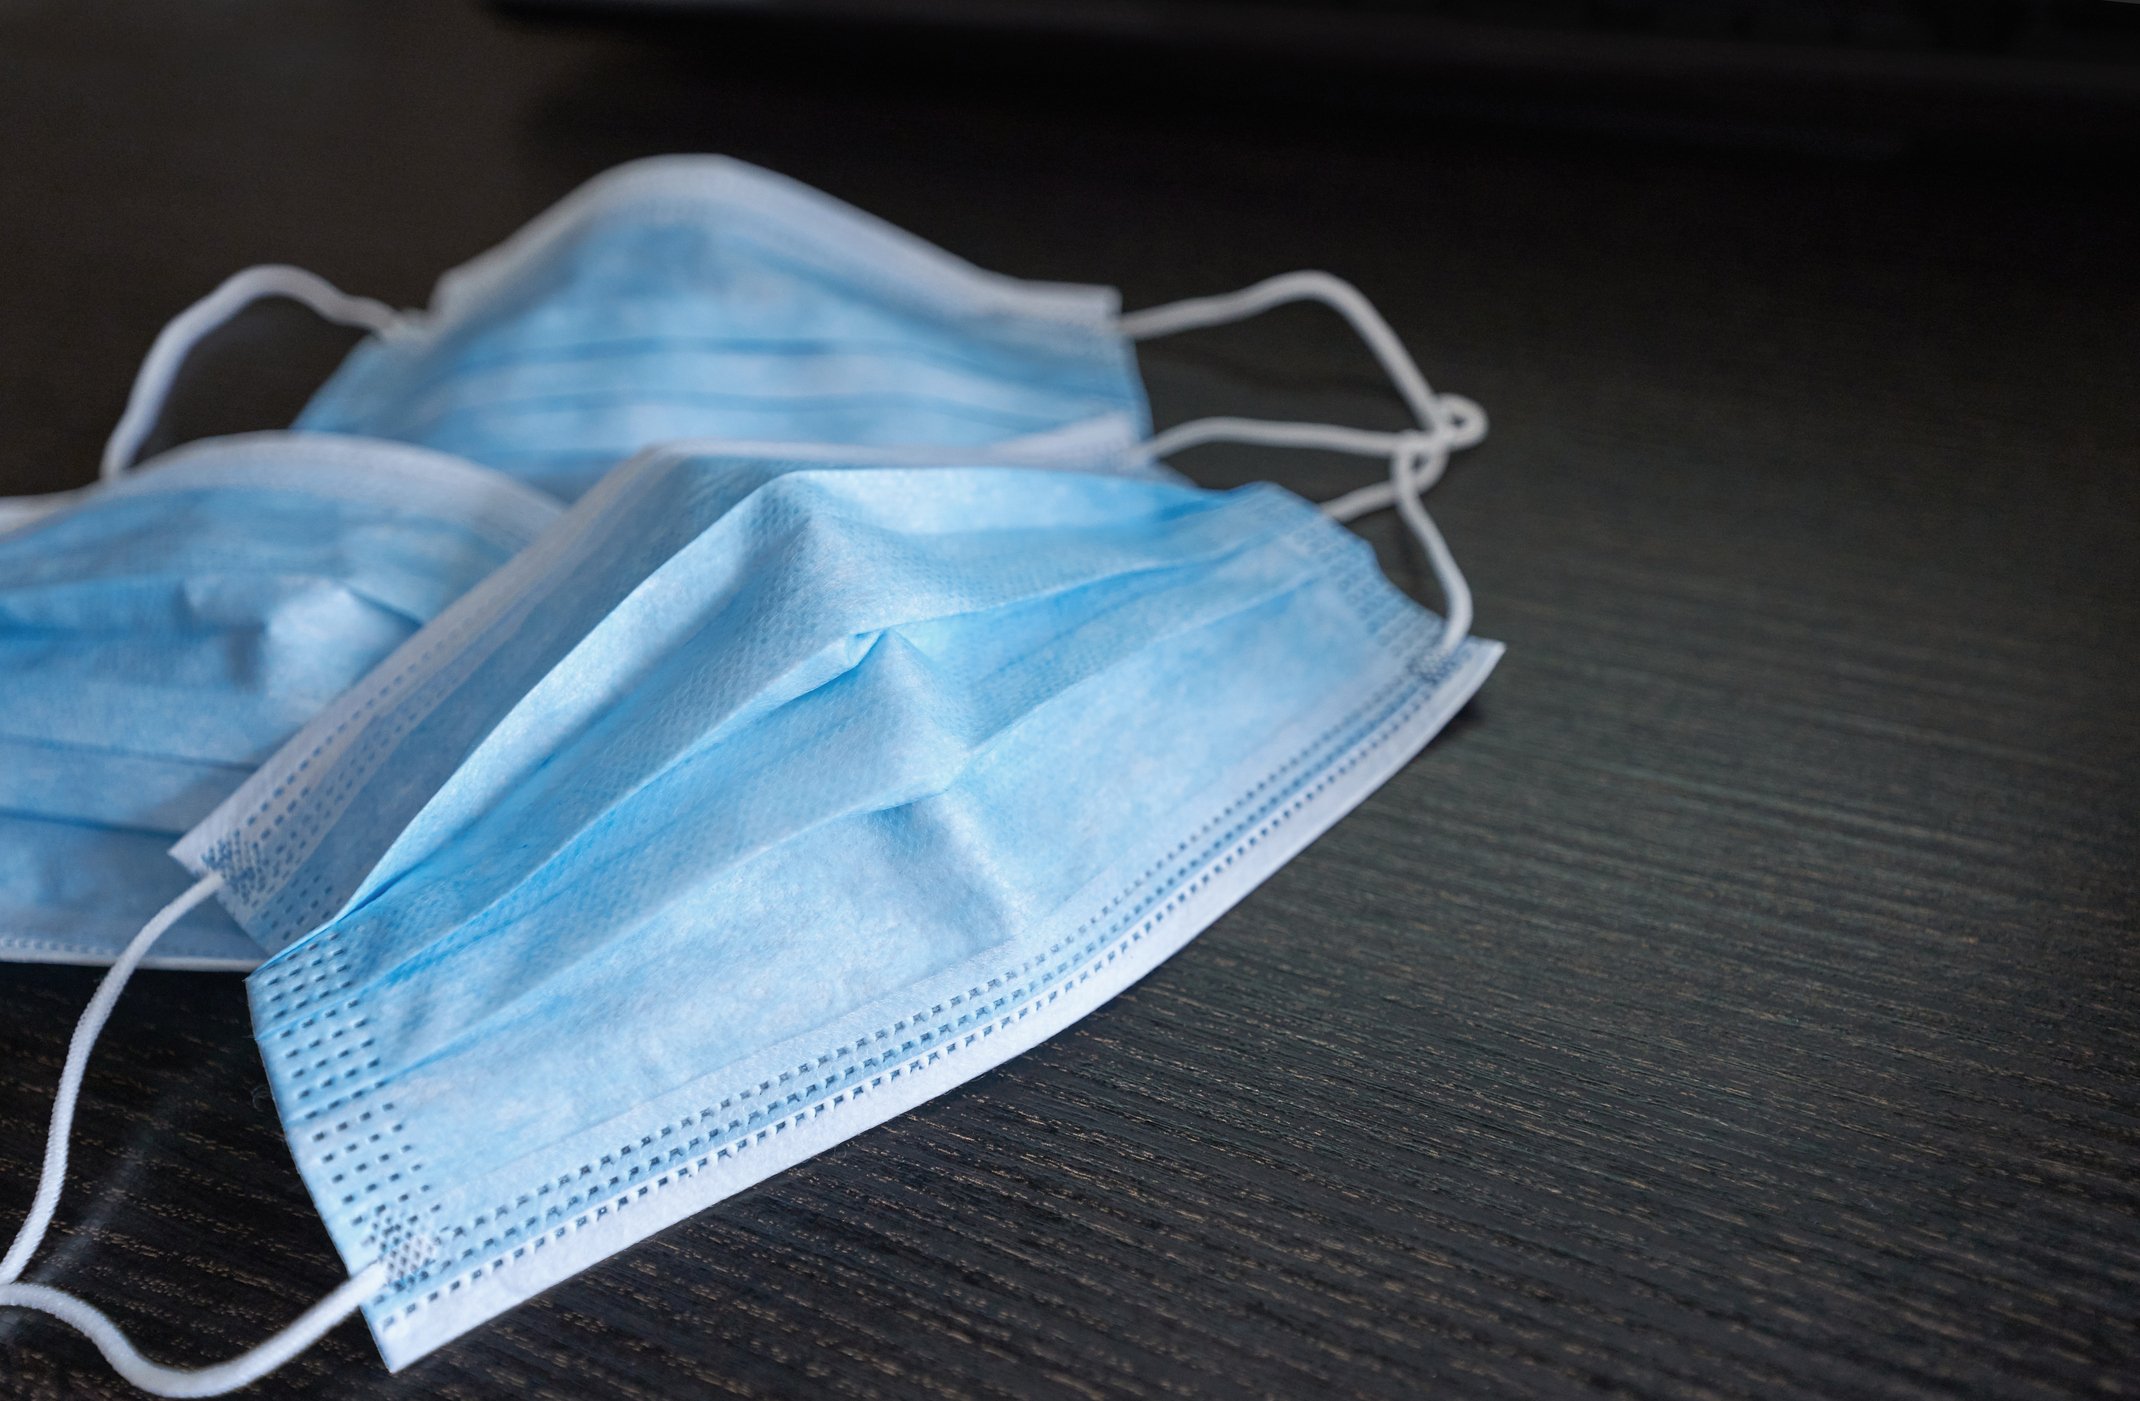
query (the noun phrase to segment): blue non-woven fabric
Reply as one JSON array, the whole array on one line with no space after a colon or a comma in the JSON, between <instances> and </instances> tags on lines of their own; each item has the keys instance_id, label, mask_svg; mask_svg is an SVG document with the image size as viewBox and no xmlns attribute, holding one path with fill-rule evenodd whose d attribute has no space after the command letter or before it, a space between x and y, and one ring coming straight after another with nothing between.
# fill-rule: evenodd
<instances>
[{"instance_id":1,"label":"blue non-woven fabric","mask_svg":"<svg viewBox=\"0 0 2140 1401\"><path fill-rule=\"evenodd\" d=\"M1140 475L980 461L924 468L684 452L651 454L612 475L537 544L440 617L311 725L175 850L275 957L248 981L261 1045L300 1170L352 1271L388 1259L393 1280L365 1309L395 1366L632 1240L945 1088L1082 1015L1181 944L1415 753L1484 678L1500 648L1474 638L1444 649L1440 621L1386 583L1366 546L1301 500L1270 486L1222 494Z\"/></svg>"},{"instance_id":2,"label":"blue non-woven fabric","mask_svg":"<svg viewBox=\"0 0 2140 1401\"><path fill-rule=\"evenodd\" d=\"M442 278L430 311L360 345L305 409L297 427L414 442L510 472L568 501L617 463L648 446L689 439L965 446L1042 433L1109 414L1149 429L1133 351L1114 325L1119 302L1111 288L1020 281L986 272L873 217L789 179L725 157L673 156L634 162L596 178L500 247Z\"/></svg>"},{"instance_id":3,"label":"blue non-woven fabric","mask_svg":"<svg viewBox=\"0 0 2140 1401\"><path fill-rule=\"evenodd\" d=\"M81 492L51 512L0 531L0 958L44 961L107 962L185 882L164 852L317 712L558 516L558 504L501 475L424 450L317 435L277 433L208 440L168 453L131 478ZM252 967L263 954L221 910L200 908L157 944L151 966Z\"/></svg>"}]
</instances>

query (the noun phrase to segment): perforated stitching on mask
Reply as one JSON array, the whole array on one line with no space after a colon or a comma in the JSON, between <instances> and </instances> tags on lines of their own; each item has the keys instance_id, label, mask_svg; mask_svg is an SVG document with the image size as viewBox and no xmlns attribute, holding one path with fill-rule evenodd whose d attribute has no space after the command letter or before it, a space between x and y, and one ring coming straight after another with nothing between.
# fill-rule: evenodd
<instances>
[{"instance_id":1,"label":"perforated stitching on mask","mask_svg":"<svg viewBox=\"0 0 2140 1401\"><path fill-rule=\"evenodd\" d=\"M941 1060L1022 1019L1124 954L1189 899L1382 746L1434 697L1440 681L1456 668L1460 653L1435 663L1408 658L1405 671L1174 848L1080 926L1077 933L1008 973L933 1008L935 1014L1027 973L1103 920L1163 870L1175 883L1199 873L1163 897L1154 894L1033 982L901 1044L897 1056L873 1056L837 1077L844 1082L875 1069L867 1084L835 1084L831 1076L667 1150L658 1158L619 1172L617 1162L817 1067L837 1063L927 1017L918 1013L844 1047L836 1047L790 1072L723 1099L720 1104L644 1135L638 1141L438 1235L441 1252L395 1289L423 1283L488 1252L491 1261L408 1303L381 1323L384 1328L491 1272L700 1170ZM1289 797L1258 824L1253 816L1229 828L1201 857L1179 860L1205 837L1347 731L1357 734L1367 728L1312 784ZM591 1177L582 1191L448 1256L443 1247L471 1235L493 1220ZM1360 719L1422 681L1414 697L1377 721ZM800 1106L776 1120L763 1117L789 1105ZM985 1013L987 1025L971 1025Z\"/></svg>"},{"instance_id":2,"label":"perforated stitching on mask","mask_svg":"<svg viewBox=\"0 0 2140 1401\"><path fill-rule=\"evenodd\" d=\"M327 785L295 794L270 821L270 830L282 827L296 812L301 799L313 799L310 815L292 823L275 847L263 850L257 866L248 872L247 897L253 894L252 880L272 883L283 879L310 854L312 834L324 824L321 812L339 814L359 783L370 779L383 752L398 744L433 708L421 703L397 710L386 724L367 726L354 748L338 763ZM334 912L326 907L331 896L326 877L316 872L311 877L282 887L263 911L269 930L315 928ZM404 671L320 743L327 744L403 687L404 678L436 648ZM448 667L429 674L410 695L429 697L439 695L463 679L460 668ZM270 803L281 796L288 783L271 790ZM436 646L445 648L453 639L442 639ZM251 827L257 818L248 818L245 826ZM265 806L256 817L268 814Z\"/></svg>"},{"instance_id":3,"label":"perforated stitching on mask","mask_svg":"<svg viewBox=\"0 0 2140 1401\"><path fill-rule=\"evenodd\" d=\"M352 977L339 929L306 947L299 956L273 963L261 970L257 996L264 1020L281 1020L285 1023L269 1035L279 1060L288 1067L286 1112L293 1128L345 1107L356 1097L346 1091L351 1082L376 1070L379 1062L357 1000L346 995Z\"/></svg>"},{"instance_id":4,"label":"perforated stitching on mask","mask_svg":"<svg viewBox=\"0 0 2140 1401\"><path fill-rule=\"evenodd\" d=\"M291 1018L263 1039L263 1047L285 1070L282 1106L296 1153L315 1162L343 1208L357 1208L348 1220L352 1229L380 1221L364 1239L364 1253L389 1262L389 1287L398 1287L436 1255L435 1240L405 1220L405 1208L419 1188L413 1182L423 1171L391 1102L364 1105L370 1086L349 1090L351 1080L375 1075L379 1063L360 999L347 995L352 973L340 928L262 968L255 993L263 1020Z\"/></svg>"}]
</instances>

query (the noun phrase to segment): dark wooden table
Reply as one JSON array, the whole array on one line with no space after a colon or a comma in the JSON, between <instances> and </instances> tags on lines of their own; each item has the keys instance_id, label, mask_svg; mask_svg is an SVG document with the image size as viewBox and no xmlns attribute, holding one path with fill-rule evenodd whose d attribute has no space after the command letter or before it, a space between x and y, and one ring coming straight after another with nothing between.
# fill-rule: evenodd
<instances>
[{"instance_id":1,"label":"dark wooden table","mask_svg":"<svg viewBox=\"0 0 2140 1401\"><path fill-rule=\"evenodd\" d=\"M1495 426L1432 500L1508 660L1464 718L1360 810L1135 990L1036 1052L615 1258L392 1378L351 1323L262 1389L272 1394L455 1396L860 1395L2118 1395L2140 1388L2140 722L2135 719L2140 327L2132 173L2082 155L1928 156L1852 140L1731 147L1222 101L902 79L734 57L684 37L515 27L462 7L0 6L0 489L29 492L86 482L137 359L164 318L242 263L286 259L399 303L603 166L655 150L722 150L796 175L1006 272L1119 283L1133 306L1322 265L1369 289L1440 381L1487 404ZM93 1063L68 1206L33 1277L79 1289L166 1360L208 1362L252 1344L340 1277L269 1106L238 978L164 973L137 979ZM1393 424L1397 412L1345 332L1302 310L1153 350L1148 369L1163 420L1218 408ZM0 968L0 1222L26 1203L61 1052L93 974ZM294 316L253 318L211 349L173 431L260 427L285 419L339 347ZM46 1397L124 1393L86 1343L51 1322L0 1314L0 1391ZM1213 450L1188 465L1214 484L1271 474L1311 496L1365 480L1360 464ZM1419 578L1392 521L1371 522L1395 576Z\"/></svg>"}]
</instances>

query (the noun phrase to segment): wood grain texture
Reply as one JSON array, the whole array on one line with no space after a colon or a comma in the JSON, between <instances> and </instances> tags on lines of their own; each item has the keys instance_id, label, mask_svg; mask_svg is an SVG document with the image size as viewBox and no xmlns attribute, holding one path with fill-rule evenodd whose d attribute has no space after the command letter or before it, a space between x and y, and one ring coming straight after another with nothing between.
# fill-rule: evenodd
<instances>
[{"instance_id":1,"label":"wood grain texture","mask_svg":"<svg viewBox=\"0 0 2140 1401\"><path fill-rule=\"evenodd\" d=\"M1437 379L1486 403L1495 425L1432 502L1509 659L1468 713L1386 788L1142 985L1035 1052L593 1269L394 1377L351 1323L261 1390L316 1396L1525 1396L1603 1390L1661 1397L2128 1395L2140 1374L2140 721L2135 721L2140 322L2129 169L1710 151L1185 102L951 88L731 60L672 40L508 27L462 6L164 7L140 0L81 19L55 5L0 9L0 489L46 490L86 481L139 354L165 317L241 263L287 259L401 303L600 167L653 150L722 150L790 172L1006 272L1118 282L1132 306L1323 265L1367 288ZM340 1275L282 1143L234 977L146 974L123 1000L88 1081L69 1203L33 1275L98 1301L160 1358L205 1363L257 1342ZM1153 349L1146 361L1162 420L1221 409L1392 424L1396 412L1346 332L1306 311ZM66 1033L95 981L83 970L0 969L0 1221L26 1204ZM292 410L337 344L268 316L212 347L173 431L269 425ZM87 1344L49 1322L0 1311L0 1391L44 1398L122 1394ZM1271 475L1312 496L1363 481L1359 464L1212 450L1186 464L1214 485ZM1400 581L1421 573L1382 520L1365 524Z\"/></svg>"}]
</instances>

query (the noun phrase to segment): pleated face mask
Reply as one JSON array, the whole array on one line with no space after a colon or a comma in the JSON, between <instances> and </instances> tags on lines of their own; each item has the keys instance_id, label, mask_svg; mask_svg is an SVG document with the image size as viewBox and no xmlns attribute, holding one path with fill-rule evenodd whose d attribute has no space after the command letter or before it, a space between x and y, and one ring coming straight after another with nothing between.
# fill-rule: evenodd
<instances>
[{"instance_id":1,"label":"pleated face mask","mask_svg":"<svg viewBox=\"0 0 2140 1401\"><path fill-rule=\"evenodd\" d=\"M185 882L164 853L318 711L558 516L558 506L503 476L429 451L320 435L262 434L200 442L167 454L140 476L72 495L62 505L1 503L19 519L0 530L0 959L108 963ZM220 908L197 909L157 945L151 961L174 967L252 968L263 953Z\"/></svg>"},{"instance_id":2,"label":"pleated face mask","mask_svg":"<svg viewBox=\"0 0 2140 1401\"><path fill-rule=\"evenodd\" d=\"M500 247L441 279L429 312L379 319L349 298L322 309L380 332L362 343L302 414L297 427L414 442L511 472L569 501L621 460L650 445L691 438L965 446L1036 434L1112 413L1145 430L1143 393L1109 288L1020 281L987 273L864 213L775 174L719 157L665 157L633 163L597 178ZM238 282L219 304L233 310L246 293L292 291L282 269L265 282Z\"/></svg>"},{"instance_id":3,"label":"pleated face mask","mask_svg":"<svg viewBox=\"0 0 2140 1401\"><path fill-rule=\"evenodd\" d=\"M1082 1015L1177 948L1401 765L1480 683L1498 649L1461 643L1384 581L1364 543L1273 487L1222 494L1128 477L1004 466L891 468L661 454L628 468L579 506L569 523L336 706L179 849L259 941L284 950L249 981L257 1033L299 1166L345 1260L379 1284L364 1307L395 1367L621 1246L983 1070Z\"/></svg>"},{"instance_id":4,"label":"pleated face mask","mask_svg":"<svg viewBox=\"0 0 2140 1401\"><path fill-rule=\"evenodd\" d=\"M164 1394L211 1394L261 1376L360 1307L394 1368L654 1231L970 1078L1082 1017L1176 950L1405 763L1482 683L1501 648L1469 636L1470 594L1419 497L1485 425L1475 405L1433 393L1359 294L1323 274L1293 274L1236 294L1120 318L1122 340L1218 323L1299 297L1327 301L1363 332L1420 424L1403 434L1238 419L1200 420L1136 444L1118 412L1093 425L983 448L679 442L620 465L547 531L335 701L172 850L197 881L140 930L98 992L70 1047L37 1200L0 1269L0 1302L48 1311L84 1330L126 1377ZM272 956L248 981L257 1036L297 1165L352 1277L272 1340L221 1367L182 1373L148 1361L93 1307L51 1286L16 1283L53 1217L87 1055L130 969L176 920L213 898ZM1318 508L1274 487L1204 492L1156 464L1175 449L1220 439L1386 455L1389 480ZM1383 579L1367 546L1334 522L1395 504L1441 585L1446 617L1421 609Z\"/></svg>"}]
</instances>

